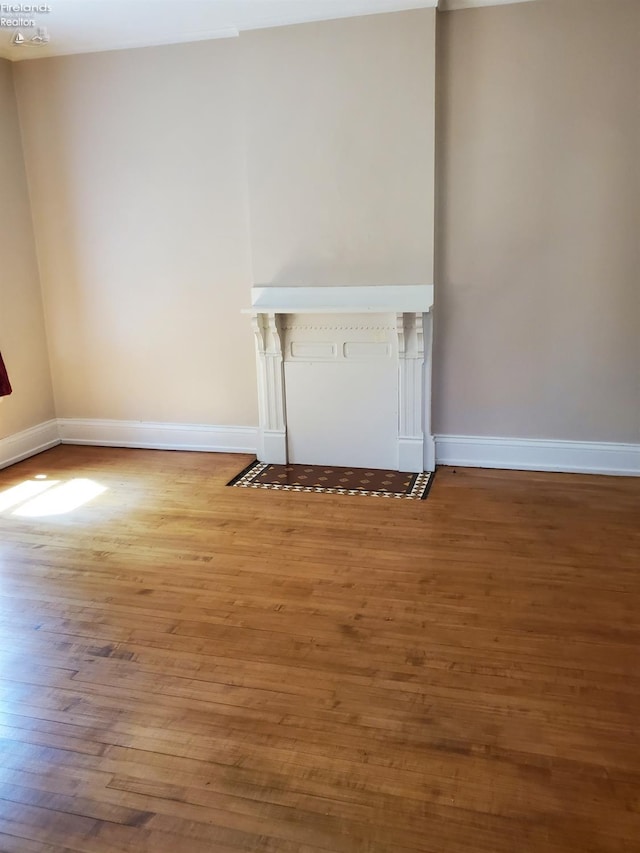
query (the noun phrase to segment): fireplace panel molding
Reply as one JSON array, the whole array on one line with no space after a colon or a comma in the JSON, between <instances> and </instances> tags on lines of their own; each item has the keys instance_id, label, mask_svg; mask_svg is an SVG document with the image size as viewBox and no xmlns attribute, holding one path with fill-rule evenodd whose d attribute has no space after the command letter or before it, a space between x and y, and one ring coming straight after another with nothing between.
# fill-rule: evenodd
<instances>
[{"instance_id":1,"label":"fireplace panel molding","mask_svg":"<svg viewBox=\"0 0 640 853\"><path fill-rule=\"evenodd\" d=\"M322 464L368 466L418 472L435 468L434 440L431 431L431 342L433 285L396 285L371 287L253 287L251 308L243 312L251 314L256 343L258 377L259 423L258 459L282 465L290 461ZM362 410L358 412L357 400L362 399Z\"/></svg>"}]
</instances>

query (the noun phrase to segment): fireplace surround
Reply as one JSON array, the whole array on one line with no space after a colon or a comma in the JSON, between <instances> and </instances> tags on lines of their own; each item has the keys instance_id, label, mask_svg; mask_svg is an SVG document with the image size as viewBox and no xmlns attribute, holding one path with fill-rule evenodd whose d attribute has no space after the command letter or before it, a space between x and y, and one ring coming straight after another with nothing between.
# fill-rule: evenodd
<instances>
[{"instance_id":1,"label":"fireplace surround","mask_svg":"<svg viewBox=\"0 0 640 853\"><path fill-rule=\"evenodd\" d=\"M394 285L354 287L289 287L267 286L252 288L252 306L244 312L250 314L256 341L259 417L258 460L275 464L294 463L365 466L410 472L433 471L435 466L434 441L431 432L431 368L433 285Z\"/></svg>"}]
</instances>

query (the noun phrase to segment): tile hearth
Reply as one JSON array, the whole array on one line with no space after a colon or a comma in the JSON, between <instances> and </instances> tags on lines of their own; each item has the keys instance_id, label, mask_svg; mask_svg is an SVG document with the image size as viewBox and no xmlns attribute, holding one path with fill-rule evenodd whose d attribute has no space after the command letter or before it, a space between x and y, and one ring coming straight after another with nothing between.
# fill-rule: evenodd
<instances>
[{"instance_id":1,"label":"tile hearth","mask_svg":"<svg viewBox=\"0 0 640 853\"><path fill-rule=\"evenodd\" d=\"M283 465L260 462L256 460L228 483L229 486L303 492L311 492L386 497L398 499L426 499L434 475L430 473L410 473L369 468L357 468L296 464Z\"/></svg>"}]
</instances>

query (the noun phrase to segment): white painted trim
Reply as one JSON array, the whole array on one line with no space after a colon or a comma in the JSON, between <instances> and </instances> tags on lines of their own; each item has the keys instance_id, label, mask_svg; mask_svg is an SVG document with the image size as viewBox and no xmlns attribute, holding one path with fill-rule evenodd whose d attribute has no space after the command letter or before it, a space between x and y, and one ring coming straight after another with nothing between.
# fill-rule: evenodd
<instances>
[{"instance_id":1,"label":"white painted trim","mask_svg":"<svg viewBox=\"0 0 640 853\"><path fill-rule=\"evenodd\" d=\"M357 315L363 319L365 329L370 313L385 313L394 317L397 337L398 385L397 393L398 419L396 441L396 466L399 471L423 472L427 450L424 430L425 410L425 372L428 376L426 387L431 388L431 316L429 312L433 299L433 285L410 285L404 286L361 287L252 287L252 324L256 341L259 415L258 458L262 463L285 464L289 461L289 441L287 433L287 396L284 367L285 351L283 335L285 315L320 314L349 317L349 325ZM319 440L310 454L309 463L328 452L334 459L324 457L328 464L339 464L343 449L329 448L313 427L307 434L315 434ZM424 316L428 317L428 351L425 368ZM363 434L359 439L366 445L367 436ZM396 308L386 308L394 299ZM373 458L379 458L378 447ZM425 420L430 421L430 410Z\"/></svg>"},{"instance_id":2,"label":"white painted trim","mask_svg":"<svg viewBox=\"0 0 640 853\"><path fill-rule=\"evenodd\" d=\"M396 329L398 341L398 471L419 473L424 470L425 453L424 414L425 405L424 398L425 342L424 314L420 312L416 313L396 313ZM427 371L430 367L430 351L431 335L428 335ZM432 316L427 314L429 324Z\"/></svg>"},{"instance_id":3,"label":"white painted trim","mask_svg":"<svg viewBox=\"0 0 640 853\"><path fill-rule=\"evenodd\" d=\"M472 436L436 435L436 464L468 467L584 473L630 476L640 476L640 444L525 439Z\"/></svg>"},{"instance_id":4,"label":"white painted trim","mask_svg":"<svg viewBox=\"0 0 640 853\"><path fill-rule=\"evenodd\" d=\"M238 426L224 426L112 420L58 419L60 439L63 444L109 446L154 449L238 453L256 453L258 431L256 427Z\"/></svg>"},{"instance_id":5,"label":"white painted trim","mask_svg":"<svg viewBox=\"0 0 640 853\"><path fill-rule=\"evenodd\" d=\"M485 7L503 5L510 5L518 3L533 2L533 0L439 0L438 7L439 11L445 12L466 9L480 8Z\"/></svg>"},{"instance_id":6,"label":"white painted trim","mask_svg":"<svg viewBox=\"0 0 640 853\"><path fill-rule=\"evenodd\" d=\"M256 344L259 424L257 443L257 454L259 461L274 464L286 464L288 460L286 422L283 359L283 349L281 329L281 316L275 313L253 313L252 322Z\"/></svg>"},{"instance_id":7,"label":"white painted trim","mask_svg":"<svg viewBox=\"0 0 640 853\"><path fill-rule=\"evenodd\" d=\"M436 446L435 437L431 435L426 431L424 438L424 453L423 472L433 472L436 468Z\"/></svg>"},{"instance_id":8,"label":"white painted trim","mask_svg":"<svg viewBox=\"0 0 640 853\"><path fill-rule=\"evenodd\" d=\"M50 420L9 436L0 440L0 469L7 467L58 445L60 441L56 420Z\"/></svg>"},{"instance_id":9,"label":"white painted trim","mask_svg":"<svg viewBox=\"0 0 640 853\"><path fill-rule=\"evenodd\" d=\"M299 287L254 286L251 291L252 308L243 310L243 313L270 313L287 314L318 313L389 313L406 312L410 313L427 312L431 309L434 299L434 288L432 284L414 285Z\"/></svg>"},{"instance_id":10,"label":"white painted trim","mask_svg":"<svg viewBox=\"0 0 640 853\"><path fill-rule=\"evenodd\" d=\"M60 444L72 444L211 452L256 453L258 445L258 427L220 426L110 420L60 419L48 421L0 440L0 470ZM577 442L569 441L471 436L437 435L435 439L436 464L503 469L548 471L631 476L640 476L640 443ZM429 444L431 437L427 435L424 440Z\"/></svg>"},{"instance_id":11,"label":"white painted trim","mask_svg":"<svg viewBox=\"0 0 640 853\"><path fill-rule=\"evenodd\" d=\"M258 446L256 451L256 455L259 461L267 461L273 464L281 464L286 465L288 461L288 453L287 434L286 430L276 430L260 429L258 437Z\"/></svg>"},{"instance_id":12,"label":"white painted trim","mask_svg":"<svg viewBox=\"0 0 640 853\"><path fill-rule=\"evenodd\" d=\"M420 473L424 470L424 437L417 438L400 436L398 439L398 461L397 470L401 472Z\"/></svg>"}]
</instances>

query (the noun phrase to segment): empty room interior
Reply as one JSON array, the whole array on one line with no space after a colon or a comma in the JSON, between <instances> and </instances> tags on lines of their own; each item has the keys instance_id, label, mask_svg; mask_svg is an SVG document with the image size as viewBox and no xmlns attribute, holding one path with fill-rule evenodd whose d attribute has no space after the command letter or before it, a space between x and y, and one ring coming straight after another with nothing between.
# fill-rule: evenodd
<instances>
[{"instance_id":1,"label":"empty room interior","mask_svg":"<svg viewBox=\"0 0 640 853\"><path fill-rule=\"evenodd\" d=\"M17 853L638 853L640 848L640 1L632 0L62 0L16 2L0 9L0 852Z\"/></svg>"}]
</instances>

